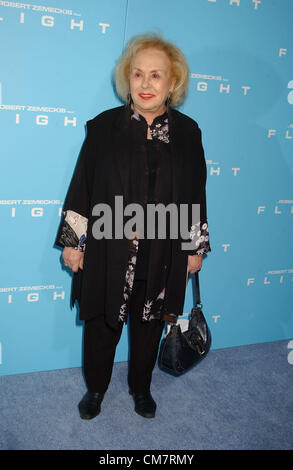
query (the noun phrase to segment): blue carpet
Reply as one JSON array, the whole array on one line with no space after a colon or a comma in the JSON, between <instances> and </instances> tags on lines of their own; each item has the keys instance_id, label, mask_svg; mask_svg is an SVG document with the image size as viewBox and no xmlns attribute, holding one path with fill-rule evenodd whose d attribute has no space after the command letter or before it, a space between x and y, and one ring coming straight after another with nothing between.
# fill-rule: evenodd
<instances>
[{"instance_id":1,"label":"blue carpet","mask_svg":"<svg viewBox=\"0 0 293 470\"><path fill-rule=\"evenodd\" d=\"M77 405L86 390L81 369L77 368L0 377L0 450L15 450L63 450L76 449L131 450L135 449L162 450L195 450L208 449L247 450L284 450L293 448L293 430L292 426L293 404L293 366L288 359L288 340L267 343L214 350L193 370L181 377L171 377L156 367L153 374L152 393L157 403L157 413L155 419L145 419L135 413L132 397L128 394L127 379L128 362L115 363L111 383L103 401L101 415L90 421L80 420Z\"/></svg>"}]
</instances>

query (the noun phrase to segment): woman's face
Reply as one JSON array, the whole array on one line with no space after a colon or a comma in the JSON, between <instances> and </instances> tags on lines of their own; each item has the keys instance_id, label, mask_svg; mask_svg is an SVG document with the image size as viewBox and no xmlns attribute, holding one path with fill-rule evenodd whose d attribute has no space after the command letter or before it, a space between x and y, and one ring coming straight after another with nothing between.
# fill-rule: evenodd
<instances>
[{"instance_id":1,"label":"woman's face","mask_svg":"<svg viewBox=\"0 0 293 470\"><path fill-rule=\"evenodd\" d=\"M165 102L167 97L174 87L175 81L171 79L170 68L171 64L169 59L165 52L153 48L149 48L138 52L132 61L130 71L130 90L135 109L144 116L149 118L162 114L165 110Z\"/></svg>"}]
</instances>

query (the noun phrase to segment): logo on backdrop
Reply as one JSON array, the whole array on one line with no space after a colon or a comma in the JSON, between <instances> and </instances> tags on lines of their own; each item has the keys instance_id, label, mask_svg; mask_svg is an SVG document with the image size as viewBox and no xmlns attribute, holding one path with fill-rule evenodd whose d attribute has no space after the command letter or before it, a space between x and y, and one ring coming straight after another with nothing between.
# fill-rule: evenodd
<instances>
[{"instance_id":1,"label":"logo on backdrop","mask_svg":"<svg viewBox=\"0 0 293 470\"><path fill-rule=\"evenodd\" d=\"M62 119L64 127L76 127L77 123L77 117L71 115L75 112L62 107L35 106L27 105L3 104L0 100L0 110L9 112L14 111L14 113L11 113L11 119L15 124L20 125L23 120L24 114L19 111L30 113L29 117L30 117L33 123L39 126L47 126L54 115L63 115ZM49 118L49 113L52 115ZM65 115L69 114L70 116ZM0 90L1 93L1 87Z\"/></svg>"},{"instance_id":2,"label":"logo on backdrop","mask_svg":"<svg viewBox=\"0 0 293 470\"><path fill-rule=\"evenodd\" d=\"M289 124L287 129L282 131L282 135L283 135L285 139L290 140L293 138L293 124ZM268 129L267 134L267 138L269 139L273 137L271 136L275 136L278 135L278 129Z\"/></svg>"},{"instance_id":3,"label":"logo on backdrop","mask_svg":"<svg viewBox=\"0 0 293 470\"><path fill-rule=\"evenodd\" d=\"M226 5L229 6L240 7L241 5L241 0L226 0ZM251 4L250 5L255 9L253 10L258 10L259 5L262 3L262 0L251 0ZM215 3L218 1L216 0L207 0L208 2Z\"/></svg>"},{"instance_id":4,"label":"logo on backdrop","mask_svg":"<svg viewBox=\"0 0 293 470\"><path fill-rule=\"evenodd\" d=\"M42 296L49 294L51 300L56 301L61 300L65 300L65 289L61 286L56 286L53 284L48 284L50 285L25 286L0 287L0 293L1 297L5 296L6 303L11 304L14 302L19 300L27 302L36 302L40 301Z\"/></svg>"},{"instance_id":5,"label":"logo on backdrop","mask_svg":"<svg viewBox=\"0 0 293 470\"><path fill-rule=\"evenodd\" d=\"M66 116L66 114L74 115L74 111L68 110L64 107L42 106L23 105L11 104L2 104L3 94L3 87L0 81L0 111L16 112L15 113L12 118L17 125L21 124L22 120L22 114L18 111L22 111L32 113L33 119L36 125L46 126L49 122L49 118L48 114L42 114L44 113L59 114L64 115L63 122L64 127L71 126L76 127L77 122L77 118L72 116Z\"/></svg>"},{"instance_id":6,"label":"logo on backdrop","mask_svg":"<svg viewBox=\"0 0 293 470\"><path fill-rule=\"evenodd\" d=\"M80 18L82 15L69 9L64 9L55 7L40 5L22 3L0 0L0 7L3 7L14 9L15 13L15 19L19 24L30 23L31 15L41 14L39 25L44 28L50 28L59 27L63 17L68 31L74 31L83 32L86 28L85 21ZM63 127L76 127L77 123L77 118L73 115L76 111L69 110L64 107L46 106L40 105L2 104L2 89L0 84L0 110L5 111L15 111L8 115L12 117L15 124L20 125L25 117L22 112L24 111L30 113L30 117L37 126L47 126L53 115L59 116L62 115ZM96 27L97 34L106 35L110 28L110 23L97 18ZM4 23L7 19L5 16L5 8L1 10L0 21Z\"/></svg>"},{"instance_id":7,"label":"logo on backdrop","mask_svg":"<svg viewBox=\"0 0 293 470\"><path fill-rule=\"evenodd\" d=\"M230 83L221 83L224 82L228 82L229 80L228 78L224 78L220 75L214 75L194 73L191 73L190 76L191 79L197 79L196 90L199 92L207 92L209 87L214 86L208 84L207 80L218 82L222 82L218 84L218 92L222 94L230 95L231 87ZM251 86L247 85L242 85L240 88L240 93L246 97L251 89Z\"/></svg>"},{"instance_id":8,"label":"logo on backdrop","mask_svg":"<svg viewBox=\"0 0 293 470\"><path fill-rule=\"evenodd\" d=\"M0 206L6 207L9 212L11 217L16 217L20 210L25 209L28 215L32 217L41 217L45 215L46 209L52 206L59 206L57 209L58 215L61 216L62 214L62 207L63 203L59 200L0 200ZM39 207L43 205L45 207Z\"/></svg>"},{"instance_id":9,"label":"logo on backdrop","mask_svg":"<svg viewBox=\"0 0 293 470\"><path fill-rule=\"evenodd\" d=\"M263 284L266 285L270 285L274 286L277 284L285 284L287 285L293 281L293 269L292 268L288 269L284 269L270 270L263 274ZM247 279L247 286L251 286L255 284L256 278L252 277Z\"/></svg>"},{"instance_id":10,"label":"logo on backdrop","mask_svg":"<svg viewBox=\"0 0 293 470\"><path fill-rule=\"evenodd\" d=\"M81 17L82 15L71 10L47 6L12 2L0 0L0 6L11 8L14 8L17 14L17 23L23 24L30 21L30 16L36 13L46 13L40 16L40 26L47 28L53 28L56 23L59 27L59 19L52 15L63 16L61 15L70 16ZM84 20L79 20L72 18L67 23L67 29L71 31L75 30L84 31ZM96 27L98 32L105 35L111 26L108 22L97 20ZM1 21L5 21L5 16L0 18Z\"/></svg>"},{"instance_id":11,"label":"logo on backdrop","mask_svg":"<svg viewBox=\"0 0 293 470\"><path fill-rule=\"evenodd\" d=\"M267 206L257 206L257 215L259 215L267 213L268 211L276 215L286 215L293 214L293 200L280 200L268 209Z\"/></svg>"},{"instance_id":12,"label":"logo on backdrop","mask_svg":"<svg viewBox=\"0 0 293 470\"><path fill-rule=\"evenodd\" d=\"M208 174L211 176L219 176L221 175L222 167L220 166L220 162L215 161L206 159L206 163L208 168ZM238 176L239 170L240 172L240 167L232 167L227 170L229 171L231 176L234 177Z\"/></svg>"}]
</instances>

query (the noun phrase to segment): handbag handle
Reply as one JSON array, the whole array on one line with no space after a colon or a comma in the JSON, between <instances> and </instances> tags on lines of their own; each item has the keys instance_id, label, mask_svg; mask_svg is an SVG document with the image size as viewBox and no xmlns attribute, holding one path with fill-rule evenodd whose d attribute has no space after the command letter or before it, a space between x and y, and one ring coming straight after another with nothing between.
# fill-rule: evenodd
<instances>
[{"instance_id":1,"label":"handbag handle","mask_svg":"<svg viewBox=\"0 0 293 470\"><path fill-rule=\"evenodd\" d=\"M198 306L200 306L201 309L202 307L202 305L200 297L200 292L199 281L199 277L198 270L195 274L196 293L196 300L197 298L196 302Z\"/></svg>"},{"instance_id":2,"label":"handbag handle","mask_svg":"<svg viewBox=\"0 0 293 470\"><path fill-rule=\"evenodd\" d=\"M200 297L199 277L199 271L196 271L195 274L195 279L196 297L196 305L202 308L202 305ZM187 289L188 279L189 281L188 265L187 268L186 283L186 287Z\"/></svg>"},{"instance_id":3,"label":"handbag handle","mask_svg":"<svg viewBox=\"0 0 293 470\"><path fill-rule=\"evenodd\" d=\"M202 307L200 296L199 279L198 270L195 274L196 294L196 306L199 306L201 309ZM175 323L173 319L170 319L170 321L167 317L166 319L170 327L175 326L178 320L178 317ZM187 286L189 278L188 266L187 264L186 281L186 289L187 287ZM167 336L167 333L166 334Z\"/></svg>"}]
</instances>

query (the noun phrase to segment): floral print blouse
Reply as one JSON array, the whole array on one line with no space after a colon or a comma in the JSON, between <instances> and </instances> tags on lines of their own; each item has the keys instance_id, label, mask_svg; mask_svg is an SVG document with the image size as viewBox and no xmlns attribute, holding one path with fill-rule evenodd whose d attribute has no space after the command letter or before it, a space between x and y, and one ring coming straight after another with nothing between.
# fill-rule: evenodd
<instances>
[{"instance_id":1,"label":"floral print blouse","mask_svg":"<svg viewBox=\"0 0 293 470\"><path fill-rule=\"evenodd\" d=\"M63 222L61 228L59 241L61 245L71 247L79 251L84 252L86 247L87 227L88 219L71 210L63 211ZM122 303L120 308L119 317L119 321L123 322L127 322L130 298L134 282L136 262L139 244L139 240L134 234L134 238L130 240L128 262L125 276L125 280ZM197 235L196 246L193 255L202 255L207 252L211 251L209 241L209 230L207 222L201 224L191 225L190 236L191 241ZM165 295L165 289L163 289L155 299L146 299L144 305L142 316L142 321L149 321L155 319L161 319L161 310ZM169 145L169 136L168 115L166 111L149 126L152 139L156 139ZM144 118L133 108L133 104L131 104L131 119L139 121ZM178 317L170 315L165 320L175 323Z\"/></svg>"}]
</instances>

